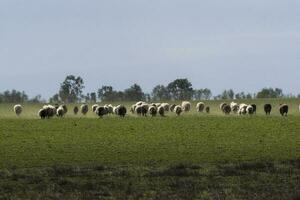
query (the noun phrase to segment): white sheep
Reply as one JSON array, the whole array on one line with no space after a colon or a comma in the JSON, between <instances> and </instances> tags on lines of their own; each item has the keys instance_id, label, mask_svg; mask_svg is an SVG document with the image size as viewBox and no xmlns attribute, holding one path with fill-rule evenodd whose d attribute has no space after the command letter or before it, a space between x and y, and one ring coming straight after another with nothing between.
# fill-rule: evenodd
<instances>
[{"instance_id":1,"label":"white sheep","mask_svg":"<svg viewBox=\"0 0 300 200\"><path fill-rule=\"evenodd\" d=\"M252 105L248 105L246 109L247 114L252 115L254 113L254 109Z\"/></svg>"},{"instance_id":2,"label":"white sheep","mask_svg":"<svg viewBox=\"0 0 300 200\"><path fill-rule=\"evenodd\" d=\"M180 105L176 105L178 106L175 106L174 111L175 112L177 116L179 116L183 110L181 106Z\"/></svg>"},{"instance_id":3,"label":"white sheep","mask_svg":"<svg viewBox=\"0 0 300 200\"><path fill-rule=\"evenodd\" d=\"M203 112L205 108L205 104L203 102L199 102L196 104L196 108L198 112Z\"/></svg>"},{"instance_id":4,"label":"white sheep","mask_svg":"<svg viewBox=\"0 0 300 200\"><path fill-rule=\"evenodd\" d=\"M148 110L149 113L152 117L156 116L157 112L157 107L153 105L151 105Z\"/></svg>"},{"instance_id":5,"label":"white sheep","mask_svg":"<svg viewBox=\"0 0 300 200\"><path fill-rule=\"evenodd\" d=\"M160 115L160 116L164 116L165 110L163 106L162 105L158 107L157 110Z\"/></svg>"},{"instance_id":6,"label":"white sheep","mask_svg":"<svg viewBox=\"0 0 300 200\"><path fill-rule=\"evenodd\" d=\"M46 108L47 112L47 116L48 118L52 117L56 115L56 110L55 106L50 105L46 105L42 107L45 108Z\"/></svg>"},{"instance_id":7,"label":"white sheep","mask_svg":"<svg viewBox=\"0 0 300 200\"><path fill-rule=\"evenodd\" d=\"M247 114L247 109L248 105L243 103L239 105L239 109L238 114L243 115Z\"/></svg>"},{"instance_id":8,"label":"white sheep","mask_svg":"<svg viewBox=\"0 0 300 200\"><path fill-rule=\"evenodd\" d=\"M134 105L139 105L146 104L146 102L140 101L138 102Z\"/></svg>"},{"instance_id":9,"label":"white sheep","mask_svg":"<svg viewBox=\"0 0 300 200\"><path fill-rule=\"evenodd\" d=\"M183 101L181 105L183 111L188 112L190 111L191 107L191 103L187 101Z\"/></svg>"},{"instance_id":10,"label":"white sheep","mask_svg":"<svg viewBox=\"0 0 300 200\"><path fill-rule=\"evenodd\" d=\"M93 106L92 104L92 112L95 112L97 107L100 106L98 104L94 104Z\"/></svg>"},{"instance_id":11,"label":"white sheep","mask_svg":"<svg viewBox=\"0 0 300 200\"><path fill-rule=\"evenodd\" d=\"M18 105L15 105L13 109L14 109L14 111L18 117L22 112L23 108L20 104L16 104Z\"/></svg>"},{"instance_id":12,"label":"white sheep","mask_svg":"<svg viewBox=\"0 0 300 200\"><path fill-rule=\"evenodd\" d=\"M61 106L59 106L56 111L56 115L59 117L63 117L65 113L65 111L63 107Z\"/></svg>"},{"instance_id":13,"label":"white sheep","mask_svg":"<svg viewBox=\"0 0 300 200\"><path fill-rule=\"evenodd\" d=\"M231 102L230 105L232 112L236 114L237 112L238 114L239 108L239 104L235 103L236 102Z\"/></svg>"},{"instance_id":14,"label":"white sheep","mask_svg":"<svg viewBox=\"0 0 300 200\"><path fill-rule=\"evenodd\" d=\"M42 107L43 108L39 110L38 114L42 119L46 118L50 118L56 115L56 108L54 106L50 105L45 105Z\"/></svg>"},{"instance_id":15,"label":"white sheep","mask_svg":"<svg viewBox=\"0 0 300 200\"><path fill-rule=\"evenodd\" d=\"M133 115L135 112L135 110L137 106L136 104L133 104L130 109L130 111ZM114 111L113 110L113 112L114 112Z\"/></svg>"},{"instance_id":16,"label":"white sheep","mask_svg":"<svg viewBox=\"0 0 300 200\"><path fill-rule=\"evenodd\" d=\"M104 108L105 107L108 111L108 114L112 114L113 112L113 106L110 104L105 104Z\"/></svg>"},{"instance_id":17,"label":"white sheep","mask_svg":"<svg viewBox=\"0 0 300 200\"><path fill-rule=\"evenodd\" d=\"M108 114L108 108L107 108L104 106L98 106L96 109L95 113L100 117L102 117L107 114Z\"/></svg>"},{"instance_id":18,"label":"white sheep","mask_svg":"<svg viewBox=\"0 0 300 200\"><path fill-rule=\"evenodd\" d=\"M162 106L164 109L164 111L169 111L170 105L167 103L163 103L159 106Z\"/></svg>"},{"instance_id":19,"label":"white sheep","mask_svg":"<svg viewBox=\"0 0 300 200\"><path fill-rule=\"evenodd\" d=\"M85 115L87 114L88 110L88 105L86 104L82 104L84 105L81 105L80 109L82 114Z\"/></svg>"},{"instance_id":20,"label":"white sheep","mask_svg":"<svg viewBox=\"0 0 300 200\"><path fill-rule=\"evenodd\" d=\"M116 114L121 117L125 117L125 116L127 112L127 111L126 107L122 105L118 105L116 109Z\"/></svg>"}]
</instances>

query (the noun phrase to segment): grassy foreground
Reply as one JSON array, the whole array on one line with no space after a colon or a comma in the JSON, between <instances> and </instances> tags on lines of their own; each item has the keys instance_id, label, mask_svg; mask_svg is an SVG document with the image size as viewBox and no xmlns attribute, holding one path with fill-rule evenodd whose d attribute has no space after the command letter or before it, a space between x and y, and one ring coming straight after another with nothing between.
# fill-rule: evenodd
<instances>
[{"instance_id":1,"label":"grassy foreground","mask_svg":"<svg viewBox=\"0 0 300 200\"><path fill-rule=\"evenodd\" d=\"M297 198L297 193L300 189L300 116L294 115L287 117L273 116L269 117L261 116L246 117L189 114L179 117L138 118L130 116L123 119L111 116L103 119L91 118L71 118L44 120L29 118L15 118L5 117L0 119L0 199L16 199L20 198L31 199L290 199Z\"/></svg>"}]
</instances>

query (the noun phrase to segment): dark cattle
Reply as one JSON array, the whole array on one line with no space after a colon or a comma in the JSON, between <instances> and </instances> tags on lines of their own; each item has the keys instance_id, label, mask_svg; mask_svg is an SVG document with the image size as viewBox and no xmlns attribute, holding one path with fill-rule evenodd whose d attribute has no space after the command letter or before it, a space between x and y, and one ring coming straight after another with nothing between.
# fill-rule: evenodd
<instances>
[{"instance_id":1,"label":"dark cattle","mask_svg":"<svg viewBox=\"0 0 300 200\"><path fill-rule=\"evenodd\" d=\"M270 115L272 109L272 105L270 104L265 104L264 106L264 110L266 114L266 115Z\"/></svg>"},{"instance_id":2,"label":"dark cattle","mask_svg":"<svg viewBox=\"0 0 300 200\"><path fill-rule=\"evenodd\" d=\"M279 110L281 115L283 116L287 116L288 112L288 108L289 109L287 104L282 104L281 106L280 104Z\"/></svg>"}]
</instances>

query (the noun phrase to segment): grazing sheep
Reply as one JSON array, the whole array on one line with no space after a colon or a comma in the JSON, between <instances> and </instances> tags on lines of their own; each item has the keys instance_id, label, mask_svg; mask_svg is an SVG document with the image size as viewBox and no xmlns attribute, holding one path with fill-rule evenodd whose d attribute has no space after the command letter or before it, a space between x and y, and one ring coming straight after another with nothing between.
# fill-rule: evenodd
<instances>
[{"instance_id":1,"label":"grazing sheep","mask_svg":"<svg viewBox=\"0 0 300 200\"><path fill-rule=\"evenodd\" d=\"M169 111L170 105L167 103L163 103L159 106L162 106L164 109L164 111Z\"/></svg>"},{"instance_id":2,"label":"grazing sheep","mask_svg":"<svg viewBox=\"0 0 300 200\"><path fill-rule=\"evenodd\" d=\"M280 114L283 116L287 116L289 107L288 106L287 104L281 104L279 108Z\"/></svg>"},{"instance_id":3,"label":"grazing sheep","mask_svg":"<svg viewBox=\"0 0 300 200\"><path fill-rule=\"evenodd\" d=\"M170 108L169 108L171 112L173 112L175 107L176 107L176 104L174 104L170 105Z\"/></svg>"},{"instance_id":4,"label":"grazing sheep","mask_svg":"<svg viewBox=\"0 0 300 200\"><path fill-rule=\"evenodd\" d=\"M223 107L228 104L226 103L224 103L224 102L220 104L219 108L223 111Z\"/></svg>"},{"instance_id":5,"label":"grazing sheep","mask_svg":"<svg viewBox=\"0 0 300 200\"><path fill-rule=\"evenodd\" d=\"M248 105L246 109L247 114L252 115L254 112L254 108L250 105Z\"/></svg>"},{"instance_id":6,"label":"grazing sheep","mask_svg":"<svg viewBox=\"0 0 300 200\"><path fill-rule=\"evenodd\" d=\"M146 116L148 110L147 110L145 106L139 105L137 106L136 107L135 111L138 115L142 116Z\"/></svg>"},{"instance_id":7,"label":"grazing sheep","mask_svg":"<svg viewBox=\"0 0 300 200\"><path fill-rule=\"evenodd\" d=\"M113 109L114 107L110 104L104 106L108 109L108 113L110 114L113 114Z\"/></svg>"},{"instance_id":8,"label":"grazing sheep","mask_svg":"<svg viewBox=\"0 0 300 200\"><path fill-rule=\"evenodd\" d=\"M54 106L57 110L59 108L59 104L55 103L57 104L54 104Z\"/></svg>"},{"instance_id":9,"label":"grazing sheep","mask_svg":"<svg viewBox=\"0 0 300 200\"><path fill-rule=\"evenodd\" d=\"M147 112L149 108L149 105L146 103L141 104L142 107L146 110Z\"/></svg>"},{"instance_id":10,"label":"grazing sheep","mask_svg":"<svg viewBox=\"0 0 300 200\"><path fill-rule=\"evenodd\" d=\"M48 118L50 118L56 115L56 108L54 106L50 105L46 105L42 107L44 108L42 109L46 109L47 117Z\"/></svg>"},{"instance_id":11,"label":"grazing sheep","mask_svg":"<svg viewBox=\"0 0 300 200\"><path fill-rule=\"evenodd\" d=\"M205 109L207 114L211 113L210 112L210 107L208 105Z\"/></svg>"},{"instance_id":12,"label":"grazing sheep","mask_svg":"<svg viewBox=\"0 0 300 200\"><path fill-rule=\"evenodd\" d=\"M183 101L181 106L183 111L188 112L190 111L191 107L191 103L187 101Z\"/></svg>"},{"instance_id":13,"label":"grazing sheep","mask_svg":"<svg viewBox=\"0 0 300 200\"><path fill-rule=\"evenodd\" d=\"M64 113L65 115L68 111L68 109L66 105L64 104L60 106L64 109Z\"/></svg>"},{"instance_id":14,"label":"grazing sheep","mask_svg":"<svg viewBox=\"0 0 300 200\"><path fill-rule=\"evenodd\" d=\"M176 105L178 106L175 106L174 111L178 117L182 112L183 110L181 106L180 105Z\"/></svg>"},{"instance_id":15,"label":"grazing sheep","mask_svg":"<svg viewBox=\"0 0 300 200\"><path fill-rule=\"evenodd\" d=\"M59 117L63 117L65 113L63 107L61 106L59 106L56 111L56 115Z\"/></svg>"},{"instance_id":16,"label":"grazing sheep","mask_svg":"<svg viewBox=\"0 0 300 200\"><path fill-rule=\"evenodd\" d=\"M118 116L119 115L121 117L125 117L126 113L127 113L127 111L126 107L122 105L118 105L116 111Z\"/></svg>"},{"instance_id":17,"label":"grazing sheep","mask_svg":"<svg viewBox=\"0 0 300 200\"><path fill-rule=\"evenodd\" d=\"M199 112L203 112L205 108L205 104L202 102L198 102L196 105L196 110Z\"/></svg>"},{"instance_id":18,"label":"grazing sheep","mask_svg":"<svg viewBox=\"0 0 300 200\"><path fill-rule=\"evenodd\" d=\"M81 105L80 109L82 114L85 115L87 114L88 110L88 105L86 104L82 104L84 105Z\"/></svg>"},{"instance_id":19,"label":"grazing sheep","mask_svg":"<svg viewBox=\"0 0 300 200\"><path fill-rule=\"evenodd\" d=\"M154 117L157 115L157 110L156 106L153 106L153 105L149 107L148 111L151 116Z\"/></svg>"},{"instance_id":20,"label":"grazing sheep","mask_svg":"<svg viewBox=\"0 0 300 200\"><path fill-rule=\"evenodd\" d=\"M248 105L243 103L244 104L240 104L238 113L240 114L238 115L243 115L247 114L247 109Z\"/></svg>"},{"instance_id":21,"label":"grazing sheep","mask_svg":"<svg viewBox=\"0 0 300 200\"><path fill-rule=\"evenodd\" d=\"M222 111L227 115L229 115L231 111L231 109L230 105L226 104L224 104L222 108Z\"/></svg>"},{"instance_id":22,"label":"grazing sheep","mask_svg":"<svg viewBox=\"0 0 300 200\"><path fill-rule=\"evenodd\" d=\"M236 102L231 102L230 106L233 113L236 113L234 114L238 113L239 109L239 104L235 103Z\"/></svg>"},{"instance_id":23,"label":"grazing sheep","mask_svg":"<svg viewBox=\"0 0 300 200\"><path fill-rule=\"evenodd\" d=\"M138 102L134 105L139 105L146 104L146 102L140 101Z\"/></svg>"},{"instance_id":24,"label":"grazing sheep","mask_svg":"<svg viewBox=\"0 0 300 200\"><path fill-rule=\"evenodd\" d=\"M14 111L18 117L22 112L23 108L20 104L16 104L18 105L15 105L13 109L14 109Z\"/></svg>"},{"instance_id":25,"label":"grazing sheep","mask_svg":"<svg viewBox=\"0 0 300 200\"><path fill-rule=\"evenodd\" d=\"M165 112L165 110L163 106L162 105L157 108L159 115L163 117Z\"/></svg>"},{"instance_id":26,"label":"grazing sheep","mask_svg":"<svg viewBox=\"0 0 300 200\"><path fill-rule=\"evenodd\" d=\"M160 103L155 103L155 106L158 107L162 104Z\"/></svg>"},{"instance_id":27,"label":"grazing sheep","mask_svg":"<svg viewBox=\"0 0 300 200\"><path fill-rule=\"evenodd\" d=\"M130 111L133 115L134 114L137 106L136 104L133 104L130 109Z\"/></svg>"},{"instance_id":28,"label":"grazing sheep","mask_svg":"<svg viewBox=\"0 0 300 200\"><path fill-rule=\"evenodd\" d=\"M256 104L251 104L251 105L253 108L253 114L256 114L257 108Z\"/></svg>"},{"instance_id":29,"label":"grazing sheep","mask_svg":"<svg viewBox=\"0 0 300 200\"><path fill-rule=\"evenodd\" d=\"M108 114L108 109L103 106L98 106L96 109L95 113L100 117L102 117L107 114Z\"/></svg>"},{"instance_id":30,"label":"grazing sheep","mask_svg":"<svg viewBox=\"0 0 300 200\"><path fill-rule=\"evenodd\" d=\"M77 115L77 114L79 110L79 109L76 105L73 110L74 114Z\"/></svg>"},{"instance_id":31,"label":"grazing sheep","mask_svg":"<svg viewBox=\"0 0 300 200\"><path fill-rule=\"evenodd\" d=\"M50 105L44 105L42 109L39 110L38 115L42 118L40 119L50 118L56 115L56 108L54 106Z\"/></svg>"},{"instance_id":32,"label":"grazing sheep","mask_svg":"<svg viewBox=\"0 0 300 200\"><path fill-rule=\"evenodd\" d=\"M94 104L93 106L92 104L92 112L94 112L95 114L96 109L99 105L98 104Z\"/></svg>"},{"instance_id":33,"label":"grazing sheep","mask_svg":"<svg viewBox=\"0 0 300 200\"><path fill-rule=\"evenodd\" d=\"M45 119L47 116L47 110L44 108L43 108L38 111L38 115L41 119Z\"/></svg>"},{"instance_id":34,"label":"grazing sheep","mask_svg":"<svg viewBox=\"0 0 300 200\"><path fill-rule=\"evenodd\" d=\"M264 110L266 114L266 115L270 115L272 109L272 105L270 104L265 104L264 106Z\"/></svg>"},{"instance_id":35,"label":"grazing sheep","mask_svg":"<svg viewBox=\"0 0 300 200\"><path fill-rule=\"evenodd\" d=\"M114 106L113 109L113 114L117 114L117 110L118 106Z\"/></svg>"}]
</instances>

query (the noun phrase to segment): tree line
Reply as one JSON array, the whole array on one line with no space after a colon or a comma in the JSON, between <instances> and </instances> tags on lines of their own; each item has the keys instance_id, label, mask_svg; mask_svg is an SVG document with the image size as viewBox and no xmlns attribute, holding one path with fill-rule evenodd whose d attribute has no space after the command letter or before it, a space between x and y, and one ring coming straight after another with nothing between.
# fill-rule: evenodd
<instances>
[{"instance_id":1,"label":"tree line","mask_svg":"<svg viewBox=\"0 0 300 200\"><path fill-rule=\"evenodd\" d=\"M255 94L241 92L235 93L232 89L224 90L220 95L213 96L211 90L207 88L193 88L192 84L188 79L184 78L175 80L166 85L158 85L154 87L150 93L145 93L137 83L122 91L115 90L113 86L105 85L101 86L95 91L90 92L86 94L83 94L84 85L84 81L80 76L68 75L60 85L58 92L52 96L49 100L50 103L60 103L62 102L67 103L88 102L90 103L100 101L112 102L117 101L137 101L141 100L148 101L192 100L208 100L213 99L217 100L224 99L243 99L266 98L284 98L297 97L292 95L285 95L282 89L278 88L264 88ZM16 103L29 102L36 103L42 101L41 95L38 95L33 98L29 99L27 93L13 90L11 91L6 91L0 94L0 103Z\"/></svg>"}]
</instances>

